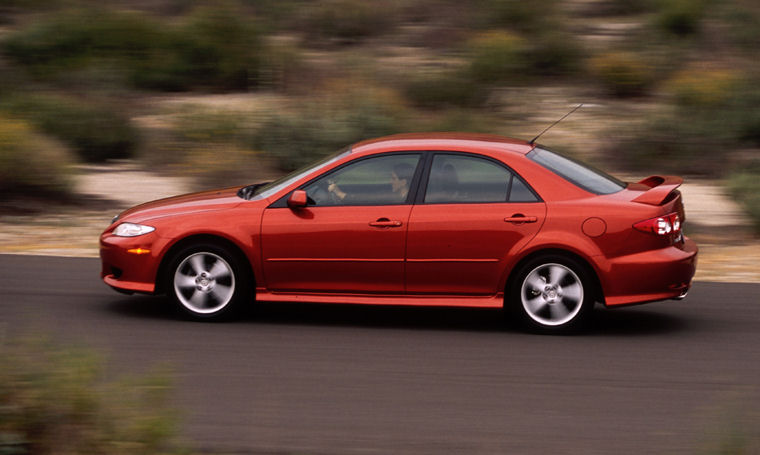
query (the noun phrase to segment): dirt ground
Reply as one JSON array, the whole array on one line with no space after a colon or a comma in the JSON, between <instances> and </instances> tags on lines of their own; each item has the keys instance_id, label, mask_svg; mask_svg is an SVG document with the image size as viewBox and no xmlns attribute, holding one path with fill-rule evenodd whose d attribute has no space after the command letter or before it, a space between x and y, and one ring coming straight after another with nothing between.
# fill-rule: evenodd
<instances>
[{"instance_id":1,"label":"dirt ground","mask_svg":"<svg viewBox=\"0 0 760 455\"><path fill-rule=\"evenodd\" d=\"M191 186L182 178L160 176L143 171L130 162L110 165L80 167L76 190L89 202L74 206L62 206L57 209L36 213L0 214L0 253L87 257L98 257L98 237L113 216L128 207L143 202L186 192ZM718 182L688 180L681 188L687 211L686 233L698 242L700 249L699 261L696 279L706 281L745 282L760 282L760 239L752 235L749 221L738 206L724 192Z\"/></svg>"}]
</instances>

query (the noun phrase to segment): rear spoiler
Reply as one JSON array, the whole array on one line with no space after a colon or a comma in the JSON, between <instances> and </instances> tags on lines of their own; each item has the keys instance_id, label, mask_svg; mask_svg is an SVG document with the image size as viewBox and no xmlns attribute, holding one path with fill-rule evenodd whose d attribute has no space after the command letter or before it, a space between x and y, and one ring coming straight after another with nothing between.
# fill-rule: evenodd
<instances>
[{"instance_id":1,"label":"rear spoiler","mask_svg":"<svg viewBox=\"0 0 760 455\"><path fill-rule=\"evenodd\" d=\"M683 183L683 179L681 177L673 176L651 176L637 183L650 187L651 188L633 200L635 202L652 205L659 205L667 198L669 194Z\"/></svg>"}]
</instances>

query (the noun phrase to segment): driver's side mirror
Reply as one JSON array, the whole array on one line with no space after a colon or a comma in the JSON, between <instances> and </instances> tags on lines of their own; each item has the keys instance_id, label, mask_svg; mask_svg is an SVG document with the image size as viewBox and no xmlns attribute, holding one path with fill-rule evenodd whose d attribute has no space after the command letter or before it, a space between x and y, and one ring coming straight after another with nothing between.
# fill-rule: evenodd
<instances>
[{"instance_id":1,"label":"driver's side mirror","mask_svg":"<svg viewBox=\"0 0 760 455\"><path fill-rule=\"evenodd\" d=\"M294 190L288 199L287 202L288 207L293 209L306 207L308 202L308 197L306 191L302 190Z\"/></svg>"}]
</instances>

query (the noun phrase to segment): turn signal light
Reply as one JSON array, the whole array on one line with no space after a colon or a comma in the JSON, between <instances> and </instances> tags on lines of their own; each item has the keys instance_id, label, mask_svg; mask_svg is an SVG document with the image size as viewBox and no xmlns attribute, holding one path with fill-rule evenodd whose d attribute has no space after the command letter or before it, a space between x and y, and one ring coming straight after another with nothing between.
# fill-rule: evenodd
<instances>
[{"instance_id":1,"label":"turn signal light","mask_svg":"<svg viewBox=\"0 0 760 455\"><path fill-rule=\"evenodd\" d=\"M646 220L634 224L634 228L643 232L652 233L658 235L667 235L680 232L681 228L681 222L677 213L672 213L667 215Z\"/></svg>"},{"instance_id":2,"label":"turn signal light","mask_svg":"<svg viewBox=\"0 0 760 455\"><path fill-rule=\"evenodd\" d=\"M132 249L128 249L127 251L128 253L140 255L144 254L148 254L152 251L150 249L138 248L134 248Z\"/></svg>"}]
</instances>

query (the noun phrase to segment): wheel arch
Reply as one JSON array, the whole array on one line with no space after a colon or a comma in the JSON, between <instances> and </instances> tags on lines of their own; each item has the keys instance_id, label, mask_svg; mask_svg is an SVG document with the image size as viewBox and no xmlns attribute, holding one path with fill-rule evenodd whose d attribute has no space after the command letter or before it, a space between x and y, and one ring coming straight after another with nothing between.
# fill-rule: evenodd
<instances>
[{"instance_id":1,"label":"wheel arch","mask_svg":"<svg viewBox=\"0 0 760 455\"><path fill-rule=\"evenodd\" d=\"M213 244L227 249L246 265L247 278L250 280L252 289L256 290L256 283L253 265L241 247L234 242L224 237L211 234L195 234L183 238L173 244L169 248L164 254L157 271L155 293L162 293L166 291L167 273L167 269L177 253L183 249L195 244Z\"/></svg>"},{"instance_id":2,"label":"wheel arch","mask_svg":"<svg viewBox=\"0 0 760 455\"><path fill-rule=\"evenodd\" d=\"M510 295L510 291L517 277L518 271L528 262L538 257L542 256L551 255L564 257L573 260L582 266L592 281L591 285L597 302L604 302L604 297L603 288L597 272L591 263L584 257L570 250L554 247L535 250L527 254L514 264L510 271L505 284L504 293L504 304L505 308L509 304L508 300Z\"/></svg>"}]
</instances>

